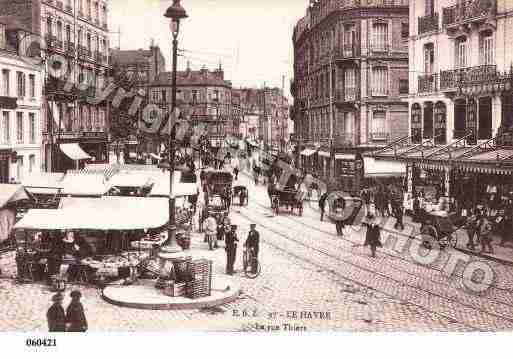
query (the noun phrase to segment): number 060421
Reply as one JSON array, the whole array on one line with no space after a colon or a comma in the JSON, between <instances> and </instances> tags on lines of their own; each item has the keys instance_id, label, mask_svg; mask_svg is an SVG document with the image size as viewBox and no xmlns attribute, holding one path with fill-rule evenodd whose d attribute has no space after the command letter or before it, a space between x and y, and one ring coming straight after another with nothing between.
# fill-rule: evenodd
<instances>
[{"instance_id":1,"label":"number 060421","mask_svg":"<svg viewBox=\"0 0 513 359\"><path fill-rule=\"evenodd\" d=\"M33 347L55 347L56 345L56 339L51 339L47 338L43 339L40 338L36 339L32 338L28 338L27 340L26 338L26 346Z\"/></svg>"}]
</instances>

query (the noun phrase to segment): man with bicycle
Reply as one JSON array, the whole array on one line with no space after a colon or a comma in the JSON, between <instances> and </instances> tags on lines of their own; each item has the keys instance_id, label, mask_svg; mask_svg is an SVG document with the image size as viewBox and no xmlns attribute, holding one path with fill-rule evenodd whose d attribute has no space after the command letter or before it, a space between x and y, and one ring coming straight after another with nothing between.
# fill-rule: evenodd
<instances>
[{"instance_id":1,"label":"man with bicycle","mask_svg":"<svg viewBox=\"0 0 513 359\"><path fill-rule=\"evenodd\" d=\"M250 224L250 231L248 235L247 239L244 245L245 249L253 252L253 255L256 261L252 261L251 266L252 266L251 271L256 274L257 268L256 263L258 263L259 243L259 233L256 229L256 224Z\"/></svg>"}]
</instances>

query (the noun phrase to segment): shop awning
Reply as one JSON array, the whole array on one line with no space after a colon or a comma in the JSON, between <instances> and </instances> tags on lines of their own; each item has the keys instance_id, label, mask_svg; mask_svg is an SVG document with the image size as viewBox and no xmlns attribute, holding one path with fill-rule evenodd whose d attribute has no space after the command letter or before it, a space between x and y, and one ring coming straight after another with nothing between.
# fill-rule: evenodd
<instances>
[{"instance_id":1,"label":"shop awning","mask_svg":"<svg viewBox=\"0 0 513 359\"><path fill-rule=\"evenodd\" d=\"M44 230L58 229L63 230L79 229L100 230L128 230L158 228L163 226L168 222L169 214L167 199L153 198L146 198L142 206L140 198L125 198L113 197L113 199L98 199L93 202L80 203L80 202L57 209L32 209L16 224L15 229Z\"/></svg>"},{"instance_id":2,"label":"shop awning","mask_svg":"<svg viewBox=\"0 0 513 359\"><path fill-rule=\"evenodd\" d=\"M382 160L377 160L372 157L364 157L364 173L366 177L401 177L405 175L406 171L406 164L396 161Z\"/></svg>"},{"instance_id":3,"label":"shop awning","mask_svg":"<svg viewBox=\"0 0 513 359\"><path fill-rule=\"evenodd\" d=\"M108 183L110 188L115 187L145 187L149 186L154 183L154 179L152 178L151 173L138 172L136 173L117 173L110 179Z\"/></svg>"},{"instance_id":4,"label":"shop awning","mask_svg":"<svg viewBox=\"0 0 513 359\"><path fill-rule=\"evenodd\" d=\"M27 176L23 181L23 185L28 192L36 194L53 194L57 193L62 187L61 182L65 175L64 173L48 172L41 172L37 173L32 173Z\"/></svg>"},{"instance_id":5,"label":"shop awning","mask_svg":"<svg viewBox=\"0 0 513 359\"><path fill-rule=\"evenodd\" d=\"M4 207L8 204L14 202L22 200L29 199L29 197L25 190L25 189L22 185L8 184L0 184L0 208Z\"/></svg>"},{"instance_id":6,"label":"shop awning","mask_svg":"<svg viewBox=\"0 0 513 359\"><path fill-rule=\"evenodd\" d=\"M314 149L304 149L300 154L307 157L310 156L316 152L316 150Z\"/></svg>"},{"instance_id":7,"label":"shop awning","mask_svg":"<svg viewBox=\"0 0 513 359\"><path fill-rule=\"evenodd\" d=\"M335 159L340 160L338 159L345 160L354 160L356 159L356 155L354 154L342 153L338 153L336 154L335 155Z\"/></svg>"},{"instance_id":8,"label":"shop awning","mask_svg":"<svg viewBox=\"0 0 513 359\"><path fill-rule=\"evenodd\" d=\"M174 174L173 189L174 196L177 197L193 195L198 193L198 188L196 183L181 183L181 172L175 170ZM170 188L170 184L169 173L165 173L155 179L155 182L150 193L150 197L169 197Z\"/></svg>"},{"instance_id":9,"label":"shop awning","mask_svg":"<svg viewBox=\"0 0 513 359\"><path fill-rule=\"evenodd\" d=\"M318 151L319 156L326 157L330 157L330 153L325 151Z\"/></svg>"},{"instance_id":10,"label":"shop awning","mask_svg":"<svg viewBox=\"0 0 513 359\"><path fill-rule=\"evenodd\" d=\"M67 143L65 144L60 144L59 146L62 152L68 157L73 160L81 160L90 159L91 157L80 147L78 143Z\"/></svg>"},{"instance_id":11,"label":"shop awning","mask_svg":"<svg viewBox=\"0 0 513 359\"><path fill-rule=\"evenodd\" d=\"M100 196L108 192L110 186L106 182L104 175L88 174L67 174L64 178L61 183L63 188L62 193L66 195L89 196Z\"/></svg>"}]
</instances>

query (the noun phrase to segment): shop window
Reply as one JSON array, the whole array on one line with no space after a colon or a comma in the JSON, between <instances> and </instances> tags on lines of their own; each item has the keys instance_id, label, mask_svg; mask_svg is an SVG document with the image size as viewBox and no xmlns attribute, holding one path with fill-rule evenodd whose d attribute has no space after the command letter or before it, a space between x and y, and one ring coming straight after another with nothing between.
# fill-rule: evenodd
<instances>
[{"instance_id":1,"label":"shop window","mask_svg":"<svg viewBox=\"0 0 513 359\"><path fill-rule=\"evenodd\" d=\"M477 102L473 99L469 99L467 109L468 111L466 131L468 135L469 133L470 135L467 139L467 143L470 144L476 144L477 136Z\"/></svg>"},{"instance_id":2,"label":"shop window","mask_svg":"<svg viewBox=\"0 0 513 359\"><path fill-rule=\"evenodd\" d=\"M435 106L434 121L434 127L435 144L446 144L446 105L442 102L438 102Z\"/></svg>"},{"instance_id":3,"label":"shop window","mask_svg":"<svg viewBox=\"0 0 513 359\"><path fill-rule=\"evenodd\" d=\"M492 102L490 97L487 97L479 99L479 116L478 139L490 139L492 136Z\"/></svg>"},{"instance_id":4,"label":"shop window","mask_svg":"<svg viewBox=\"0 0 513 359\"><path fill-rule=\"evenodd\" d=\"M424 105L424 109L423 113L424 117L423 122L423 138L427 139L432 138L433 138L434 133L433 132L434 128L433 119L433 104L430 102L426 102Z\"/></svg>"},{"instance_id":5,"label":"shop window","mask_svg":"<svg viewBox=\"0 0 513 359\"><path fill-rule=\"evenodd\" d=\"M457 99L454 103L454 132L453 136L456 140L464 136L466 132L466 116L467 118L466 109L466 101L463 99Z\"/></svg>"},{"instance_id":6,"label":"shop window","mask_svg":"<svg viewBox=\"0 0 513 359\"><path fill-rule=\"evenodd\" d=\"M411 112L411 133L412 143L421 143L422 137L422 110L420 105L416 103L412 105Z\"/></svg>"}]
</instances>

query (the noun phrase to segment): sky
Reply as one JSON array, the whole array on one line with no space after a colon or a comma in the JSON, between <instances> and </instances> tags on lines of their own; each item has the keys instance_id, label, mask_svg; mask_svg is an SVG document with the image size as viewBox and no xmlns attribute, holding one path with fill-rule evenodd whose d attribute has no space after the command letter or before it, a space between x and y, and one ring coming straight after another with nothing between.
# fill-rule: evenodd
<instances>
[{"instance_id":1,"label":"sky","mask_svg":"<svg viewBox=\"0 0 513 359\"><path fill-rule=\"evenodd\" d=\"M180 2L190 16L181 23L178 48L188 51L178 58L178 69L185 69L188 60L193 71L199 69L204 65L209 68L218 68L220 61L225 72L225 79L232 81L233 87L260 87L264 85L272 87L282 87L283 76L285 76L285 94L290 97L290 80L293 75L293 52L292 39L294 24L306 14L307 0L184 0ZM120 47L125 50L134 49L148 49L152 39L159 45L166 60L166 67L169 72L172 68L171 47L171 36L168 19L163 16L167 7L172 6L172 0L110 0L109 28L112 33L121 30L121 35L114 33L110 35L111 47Z\"/></svg>"}]
</instances>

